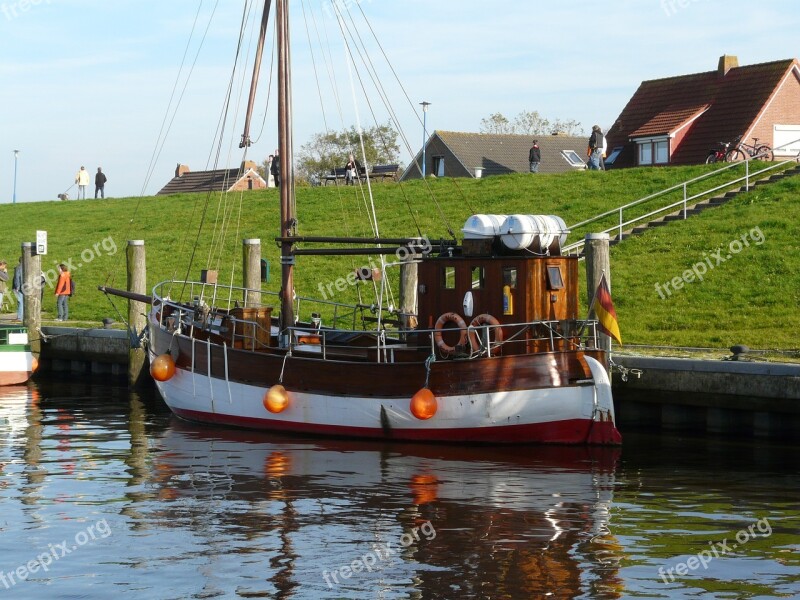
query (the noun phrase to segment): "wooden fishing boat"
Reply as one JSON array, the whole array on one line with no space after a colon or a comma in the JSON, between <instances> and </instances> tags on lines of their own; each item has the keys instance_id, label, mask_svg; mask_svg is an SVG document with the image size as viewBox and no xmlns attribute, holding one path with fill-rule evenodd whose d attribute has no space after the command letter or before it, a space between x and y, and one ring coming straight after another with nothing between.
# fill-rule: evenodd
<instances>
[{"instance_id":1,"label":"wooden fishing boat","mask_svg":"<svg viewBox=\"0 0 800 600\"><path fill-rule=\"evenodd\" d=\"M38 367L38 360L33 356L29 342L27 328L21 325L9 324L0 324L0 386L17 385L27 382Z\"/></svg>"},{"instance_id":2,"label":"wooden fishing boat","mask_svg":"<svg viewBox=\"0 0 800 600\"><path fill-rule=\"evenodd\" d=\"M298 236L294 200L288 12L288 0L276 0L281 221L277 241L281 248L281 290L276 298L259 290L220 285L211 276L200 282L164 282L154 288L149 316L148 349L158 389L173 413L185 419L216 424L305 434L436 442L619 444L605 352L601 349L596 321L578 319L578 258L560 255L568 231L557 217L525 215L472 215L463 228L463 239L432 242L426 238L315 238ZM383 287L391 270L400 270L404 297L400 308L353 306L346 325L338 304L297 298L294 289L294 262L303 255L384 255L379 272L357 273ZM272 2L265 2L260 52ZM253 93L242 145L248 146Z\"/></svg>"}]
</instances>

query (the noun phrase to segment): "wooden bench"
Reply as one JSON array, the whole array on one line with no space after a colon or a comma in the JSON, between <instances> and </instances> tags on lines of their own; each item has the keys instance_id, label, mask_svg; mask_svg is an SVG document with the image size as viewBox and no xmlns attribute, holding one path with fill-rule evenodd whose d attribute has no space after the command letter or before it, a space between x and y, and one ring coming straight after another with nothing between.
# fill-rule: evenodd
<instances>
[{"instance_id":1,"label":"wooden bench","mask_svg":"<svg viewBox=\"0 0 800 600\"><path fill-rule=\"evenodd\" d=\"M328 182L333 181L337 186L339 180L346 180L346 173L347 169L343 167L339 168L335 168L331 170L330 174L324 177L324 185L328 185ZM365 167L359 167L359 179L363 180L366 179L366 171Z\"/></svg>"},{"instance_id":2,"label":"wooden bench","mask_svg":"<svg viewBox=\"0 0 800 600\"><path fill-rule=\"evenodd\" d=\"M392 164L390 165L377 165L373 166L370 176L371 179L382 180L389 179L396 180L399 170L399 164Z\"/></svg>"}]
</instances>

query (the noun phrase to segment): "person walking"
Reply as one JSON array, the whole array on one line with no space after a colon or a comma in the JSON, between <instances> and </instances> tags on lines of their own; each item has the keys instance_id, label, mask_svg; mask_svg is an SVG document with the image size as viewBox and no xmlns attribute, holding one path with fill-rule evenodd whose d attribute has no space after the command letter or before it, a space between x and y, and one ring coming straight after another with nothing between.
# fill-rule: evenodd
<instances>
[{"instance_id":1,"label":"person walking","mask_svg":"<svg viewBox=\"0 0 800 600\"><path fill-rule=\"evenodd\" d=\"M55 292L57 299L57 321L68 321L68 300L71 290L71 277L66 265L62 263L58 265L59 276Z\"/></svg>"},{"instance_id":2,"label":"person walking","mask_svg":"<svg viewBox=\"0 0 800 600\"><path fill-rule=\"evenodd\" d=\"M98 166L97 172L95 176L95 200L97 197L99 192L101 198L104 198L104 186L107 181L106 175L102 172L102 168Z\"/></svg>"},{"instance_id":3,"label":"person walking","mask_svg":"<svg viewBox=\"0 0 800 600\"><path fill-rule=\"evenodd\" d=\"M534 139L532 146L530 149L529 153L530 173L538 173L541 160L541 153L540 148L538 144L538 140Z\"/></svg>"},{"instance_id":4,"label":"person walking","mask_svg":"<svg viewBox=\"0 0 800 600\"><path fill-rule=\"evenodd\" d=\"M597 125L593 125L592 132L588 143L589 163L589 170L605 170L603 159L606 153L607 145L606 140L601 128Z\"/></svg>"},{"instance_id":5,"label":"person walking","mask_svg":"<svg viewBox=\"0 0 800 600\"><path fill-rule=\"evenodd\" d=\"M20 257L18 265L15 267L13 276L12 287L12 291L14 292L17 303L17 320L21 322L23 320L24 296L22 291L23 287L23 278L22 257Z\"/></svg>"},{"instance_id":6,"label":"person walking","mask_svg":"<svg viewBox=\"0 0 800 600\"><path fill-rule=\"evenodd\" d=\"M280 162L279 151L276 149L274 154L270 171L274 179L275 185L276 187L280 188Z\"/></svg>"},{"instance_id":7,"label":"person walking","mask_svg":"<svg viewBox=\"0 0 800 600\"><path fill-rule=\"evenodd\" d=\"M90 179L89 175L84 166L81 166L75 178L75 182L78 186L78 199L86 199L86 187L90 184Z\"/></svg>"}]
</instances>

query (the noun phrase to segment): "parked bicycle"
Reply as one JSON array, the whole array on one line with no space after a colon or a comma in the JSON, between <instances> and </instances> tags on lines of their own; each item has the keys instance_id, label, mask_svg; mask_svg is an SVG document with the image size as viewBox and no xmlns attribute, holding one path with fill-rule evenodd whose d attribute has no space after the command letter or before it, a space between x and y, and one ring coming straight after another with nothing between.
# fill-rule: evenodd
<instances>
[{"instance_id":1,"label":"parked bicycle","mask_svg":"<svg viewBox=\"0 0 800 600\"><path fill-rule=\"evenodd\" d=\"M732 142L718 142L718 148L709 150L709 153L706 159L705 163L710 164L718 162L723 162L726 160L726 156L731 146Z\"/></svg>"},{"instance_id":2,"label":"parked bicycle","mask_svg":"<svg viewBox=\"0 0 800 600\"><path fill-rule=\"evenodd\" d=\"M739 142L736 146L728 151L725 157L726 162L736 162L754 159L754 160L773 161L774 155L772 148L768 145L764 144L758 145L759 138L753 138L753 145L742 142Z\"/></svg>"}]
</instances>

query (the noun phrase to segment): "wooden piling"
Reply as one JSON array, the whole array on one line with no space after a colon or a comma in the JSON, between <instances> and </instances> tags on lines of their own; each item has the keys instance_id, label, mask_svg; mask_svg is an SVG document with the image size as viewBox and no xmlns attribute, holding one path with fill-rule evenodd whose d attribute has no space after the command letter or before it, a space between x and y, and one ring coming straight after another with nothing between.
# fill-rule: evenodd
<instances>
[{"instance_id":1,"label":"wooden piling","mask_svg":"<svg viewBox=\"0 0 800 600\"><path fill-rule=\"evenodd\" d=\"M401 279L400 288L400 317L401 329L413 329L417 326L416 318L411 315L416 315L418 310L417 301L418 273L418 263L409 260L400 265L400 275Z\"/></svg>"},{"instance_id":2,"label":"wooden piling","mask_svg":"<svg viewBox=\"0 0 800 600\"><path fill-rule=\"evenodd\" d=\"M128 300L128 321L132 336L132 346L129 350L128 375L129 386L136 387L148 379L148 363L146 351L139 343L133 344L134 335L138 341L147 324L147 315L148 306L143 302ZM127 290L135 293L146 294L146 263L145 244L143 240L129 240L126 251L127 267Z\"/></svg>"},{"instance_id":3,"label":"wooden piling","mask_svg":"<svg viewBox=\"0 0 800 600\"><path fill-rule=\"evenodd\" d=\"M605 272L606 281L611 291L611 279L609 249L610 238L607 233L586 234L584 247L587 285L587 301L591 305L602 276ZM610 358L611 341L610 337L601 333L599 337L599 345Z\"/></svg>"},{"instance_id":4,"label":"wooden piling","mask_svg":"<svg viewBox=\"0 0 800 600\"><path fill-rule=\"evenodd\" d=\"M243 239L243 286L245 290L243 297L245 307L256 307L261 305L261 243L260 239Z\"/></svg>"},{"instance_id":5,"label":"wooden piling","mask_svg":"<svg viewBox=\"0 0 800 600\"><path fill-rule=\"evenodd\" d=\"M27 328L32 352L38 356L41 352L41 332L42 287L41 278L42 274L41 263L41 258L36 252L36 244L32 242L24 242L21 247L22 253L23 285L22 289L24 298L23 311L24 324Z\"/></svg>"}]
</instances>

